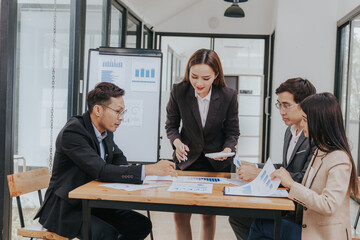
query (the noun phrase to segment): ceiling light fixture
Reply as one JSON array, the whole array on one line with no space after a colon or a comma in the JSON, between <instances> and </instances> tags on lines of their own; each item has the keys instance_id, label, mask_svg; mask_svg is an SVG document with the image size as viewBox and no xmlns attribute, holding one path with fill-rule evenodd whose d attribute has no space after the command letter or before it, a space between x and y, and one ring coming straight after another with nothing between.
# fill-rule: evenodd
<instances>
[{"instance_id":1,"label":"ceiling light fixture","mask_svg":"<svg viewBox=\"0 0 360 240\"><path fill-rule=\"evenodd\" d=\"M246 2L249 0L223 0L226 2L237 3L242 2Z\"/></svg>"},{"instance_id":2,"label":"ceiling light fixture","mask_svg":"<svg viewBox=\"0 0 360 240\"><path fill-rule=\"evenodd\" d=\"M241 9L237 3L233 3L229 8L227 8L224 14L224 16L229 17L237 18L241 18L245 17L245 14L242 8Z\"/></svg>"}]
</instances>

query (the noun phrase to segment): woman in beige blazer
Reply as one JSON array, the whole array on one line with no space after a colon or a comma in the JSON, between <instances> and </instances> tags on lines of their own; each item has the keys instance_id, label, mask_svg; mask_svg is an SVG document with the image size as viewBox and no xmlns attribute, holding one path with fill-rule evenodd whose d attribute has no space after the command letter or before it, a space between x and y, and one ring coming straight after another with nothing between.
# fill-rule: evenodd
<instances>
[{"instance_id":1,"label":"woman in beige blazer","mask_svg":"<svg viewBox=\"0 0 360 240\"><path fill-rule=\"evenodd\" d=\"M300 105L303 112L303 118L302 123L305 135L309 140L311 145L315 145L317 149L305 174L301 184L294 181L286 170L282 168L273 172L272 177L276 177L280 179L283 186L290 189L289 194L289 198L297 202L295 222L290 228L281 228L281 239L303 239L308 240L312 239L335 240L351 240L351 234L349 202L350 191L356 196L358 195L356 168L350 150L345 133L341 110L336 98L330 93L323 93L310 96L303 101ZM272 239L272 235L268 236L271 225L270 221L262 220L258 220L252 225L250 233L249 239ZM286 220L282 220L285 224L289 224ZM297 226L302 230L297 232Z\"/></svg>"}]
</instances>

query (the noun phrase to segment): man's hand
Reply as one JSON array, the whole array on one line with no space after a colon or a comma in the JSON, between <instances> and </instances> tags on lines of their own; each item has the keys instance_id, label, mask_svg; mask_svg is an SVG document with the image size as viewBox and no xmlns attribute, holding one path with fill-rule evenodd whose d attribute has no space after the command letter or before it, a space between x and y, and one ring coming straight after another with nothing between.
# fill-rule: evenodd
<instances>
[{"instance_id":1,"label":"man's hand","mask_svg":"<svg viewBox=\"0 0 360 240\"><path fill-rule=\"evenodd\" d=\"M238 168L237 169L237 173L239 178L245 181L247 181L249 182L255 179L261 171L261 169L255 167L254 164L243 164L243 160L242 163L241 161L242 165Z\"/></svg>"},{"instance_id":2,"label":"man's hand","mask_svg":"<svg viewBox=\"0 0 360 240\"><path fill-rule=\"evenodd\" d=\"M270 176L272 180L275 178L279 178L281 180L281 184L286 188L290 189L292 185L293 185L295 181L294 181L289 173L285 168L281 167L281 168L274 171Z\"/></svg>"},{"instance_id":3,"label":"man's hand","mask_svg":"<svg viewBox=\"0 0 360 240\"><path fill-rule=\"evenodd\" d=\"M172 162L165 160L161 160L155 164L145 165L145 176L151 175L162 176L166 176L171 175L169 176L176 177L177 175L177 173L175 169L175 164Z\"/></svg>"}]
</instances>

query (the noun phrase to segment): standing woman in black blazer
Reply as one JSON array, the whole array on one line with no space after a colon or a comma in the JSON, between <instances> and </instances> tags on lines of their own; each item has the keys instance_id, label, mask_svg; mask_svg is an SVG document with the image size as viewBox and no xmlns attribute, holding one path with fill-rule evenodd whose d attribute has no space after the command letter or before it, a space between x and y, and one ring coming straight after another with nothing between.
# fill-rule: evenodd
<instances>
[{"instance_id":1,"label":"standing woman in black blazer","mask_svg":"<svg viewBox=\"0 0 360 240\"><path fill-rule=\"evenodd\" d=\"M205 157L205 153L222 152L229 153L235 151L239 135L238 105L237 98L237 92L233 89L226 87L224 76L220 60L218 56L214 51L206 49L199 49L190 58L187 64L184 78L179 84L174 84L167 107L167 112L166 129L167 135L174 149L173 157L178 169L186 171L230 172L232 162L232 158L220 158L212 159ZM181 213L175 213L174 216L178 240L184 239L188 240L192 239L190 222L191 214ZM202 226L201 239L214 239L215 232L216 216L208 215L202 215ZM179 132L180 122L182 122L182 126Z\"/></svg>"}]
</instances>

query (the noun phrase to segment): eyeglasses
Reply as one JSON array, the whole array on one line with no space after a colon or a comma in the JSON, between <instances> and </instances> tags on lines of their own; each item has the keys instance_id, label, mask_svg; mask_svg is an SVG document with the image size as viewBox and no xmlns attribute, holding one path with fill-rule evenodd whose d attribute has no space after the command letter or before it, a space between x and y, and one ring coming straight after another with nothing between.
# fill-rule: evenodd
<instances>
[{"instance_id":1,"label":"eyeglasses","mask_svg":"<svg viewBox=\"0 0 360 240\"><path fill-rule=\"evenodd\" d=\"M299 104L288 105L284 105L277 102L275 105L277 109L281 109L281 108L285 110L285 111L289 111L288 110L295 107L299 105Z\"/></svg>"},{"instance_id":2,"label":"eyeglasses","mask_svg":"<svg viewBox=\"0 0 360 240\"><path fill-rule=\"evenodd\" d=\"M105 105L100 105L102 106L110 109L117 113L117 118L122 118L120 117L124 116L127 111L127 109L122 110L124 111L119 111Z\"/></svg>"}]
</instances>

